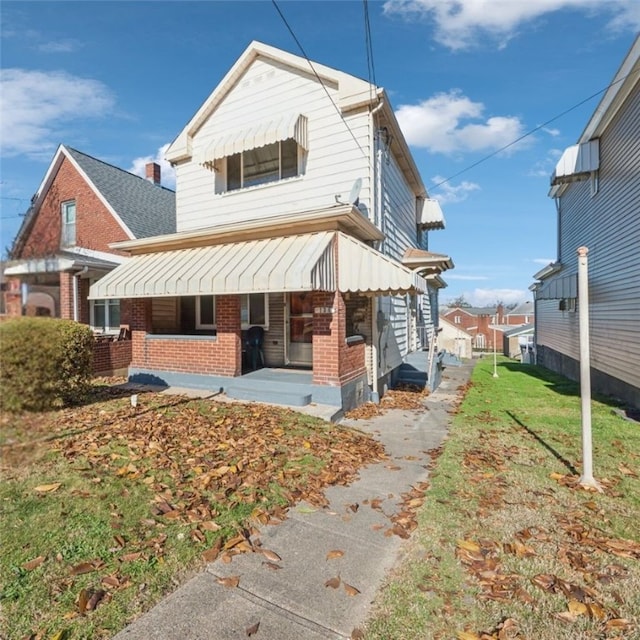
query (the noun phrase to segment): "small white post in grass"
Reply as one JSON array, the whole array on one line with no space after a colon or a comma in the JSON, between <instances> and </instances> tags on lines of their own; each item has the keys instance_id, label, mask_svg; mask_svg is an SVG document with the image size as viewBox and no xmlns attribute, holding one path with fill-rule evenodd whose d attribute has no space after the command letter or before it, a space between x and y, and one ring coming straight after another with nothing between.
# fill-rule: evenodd
<instances>
[{"instance_id":1,"label":"small white post in grass","mask_svg":"<svg viewBox=\"0 0 640 640\"><path fill-rule=\"evenodd\" d=\"M583 246L578 248L578 290L579 324L580 372L582 444L582 474L579 481L581 486L602 491L601 485L593 478L591 418L591 391L590 368L589 319L588 265L587 257L588 248Z\"/></svg>"},{"instance_id":2,"label":"small white post in grass","mask_svg":"<svg viewBox=\"0 0 640 640\"><path fill-rule=\"evenodd\" d=\"M498 379L497 366L496 333L496 328L494 323L493 330L493 365L494 363L493 372L493 377Z\"/></svg>"}]
</instances>

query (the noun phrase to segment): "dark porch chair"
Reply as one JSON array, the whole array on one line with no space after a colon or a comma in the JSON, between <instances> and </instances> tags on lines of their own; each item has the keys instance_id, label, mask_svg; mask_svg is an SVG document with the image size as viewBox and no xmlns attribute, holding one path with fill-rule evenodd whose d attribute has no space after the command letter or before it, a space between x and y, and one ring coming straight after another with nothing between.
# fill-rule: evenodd
<instances>
[{"instance_id":1,"label":"dark porch chair","mask_svg":"<svg viewBox=\"0 0 640 640\"><path fill-rule=\"evenodd\" d=\"M264 337L264 328L260 326L252 326L246 331L245 340L245 351L248 365L254 370L258 369L258 364L262 367L264 367L264 353L263 349Z\"/></svg>"}]
</instances>

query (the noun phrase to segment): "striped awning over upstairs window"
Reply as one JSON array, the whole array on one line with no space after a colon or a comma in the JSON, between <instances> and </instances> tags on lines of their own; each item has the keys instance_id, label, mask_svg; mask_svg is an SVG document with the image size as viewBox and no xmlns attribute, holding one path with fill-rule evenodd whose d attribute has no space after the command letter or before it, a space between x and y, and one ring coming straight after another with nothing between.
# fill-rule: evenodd
<instances>
[{"instance_id":1,"label":"striped awning over upstairs window","mask_svg":"<svg viewBox=\"0 0 640 640\"><path fill-rule=\"evenodd\" d=\"M338 231L325 231L314 233L144 254L133 257L94 284L90 290L90 299L210 295L304 291L329 291L358 292L372 295L426 291L426 282L422 277L353 237Z\"/></svg>"},{"instance_id":2,"label":"striped awning over upstairs window","mask_svg":"<svg viewBox=\"0 0 640 640\"><path fill-rule=\"evenodd\" d=\"M304 115L290 113L272 117L267 120L256 123L246 128L234 130L223 135L209 142L199 159L200 163L208 168L217 160L222 158L277 142L292 138L304 149L308 149L307 136L307 119Z\"/></svg>"}]
</instances>

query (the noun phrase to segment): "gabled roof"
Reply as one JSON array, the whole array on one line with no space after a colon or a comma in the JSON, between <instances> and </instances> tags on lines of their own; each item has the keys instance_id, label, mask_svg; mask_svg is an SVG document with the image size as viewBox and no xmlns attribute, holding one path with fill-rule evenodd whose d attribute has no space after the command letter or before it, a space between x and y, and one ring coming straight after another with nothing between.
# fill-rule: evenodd
<instances>
[{"instance_id":1,"label":"gabled roof","mask_svg":"<svg viewBox=\"0 0 640 640\"><path fill-rule=\"evenodd\" d=\"M153 184L147 180L64 145L60 145L36 193L32 199L32 204L14 241L14 252L24 242L31 227L64 159L69 160L131 239L148 237L160 234L172 233L176 231L175 192L162 186Z\"/></svg>"},{"instance_id":2,"label":"gabled roof","mask_svg":"<svg viewBox=\"0 0 640 640\"><path fill-rule=\"evenodd\" d=\"M532 301L526 301L509 310L505 314L506 316L513 315L532 315L534 312L534 306Z\"/></svg>"},{"instance_id":3,"label":"gabled roof","mask_svg":"<svg viewBox=\"0 0 640 640\"><path fill-rule=\"evenodd\" d=\"M64 148L76 162L99 193L106 199L109 206L122 220L136 238L142 238L169 233L176 232L175 192L160 185L156 185L145 179L71 148Z\"/></svg>"},{"instance_id":4,"label":"gabled roof","mask_svg":"<svg viewBox=\"0 0 640 640\"><path fill-rule=\"evenodd\" d=\"M317 79L327 86L337 87L338 93L337 108L343 113L368 106L371 110L379 106L378 119L391 130L392 147L402 169L417 195L427 196L427 192L396 118L387 95L383 89L372 85L368 82L349 74L268 45L253 40L169 147L165 156L168 161L174 163L190 160L192 156L192 139L255 60L259 58L270 60Z\"/></svg>"}]
</instances>

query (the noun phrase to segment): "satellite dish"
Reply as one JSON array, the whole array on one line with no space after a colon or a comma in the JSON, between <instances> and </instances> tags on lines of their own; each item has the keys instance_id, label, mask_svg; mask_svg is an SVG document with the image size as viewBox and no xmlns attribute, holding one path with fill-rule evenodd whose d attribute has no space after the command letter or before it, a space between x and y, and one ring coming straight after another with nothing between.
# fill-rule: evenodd
<instances>
[{"instance_id":1,"label":"satellite dish","mask_svg":"<svg viewBox=\"0 0 640 640\"><path fill-rule=\"evenodd\" d=\"M351 189L349 196L349 203L350 203L357 207L359 203L359 197L362 186L362 178L357 178L354 183Z\"/></svg>"}]
</instances>

